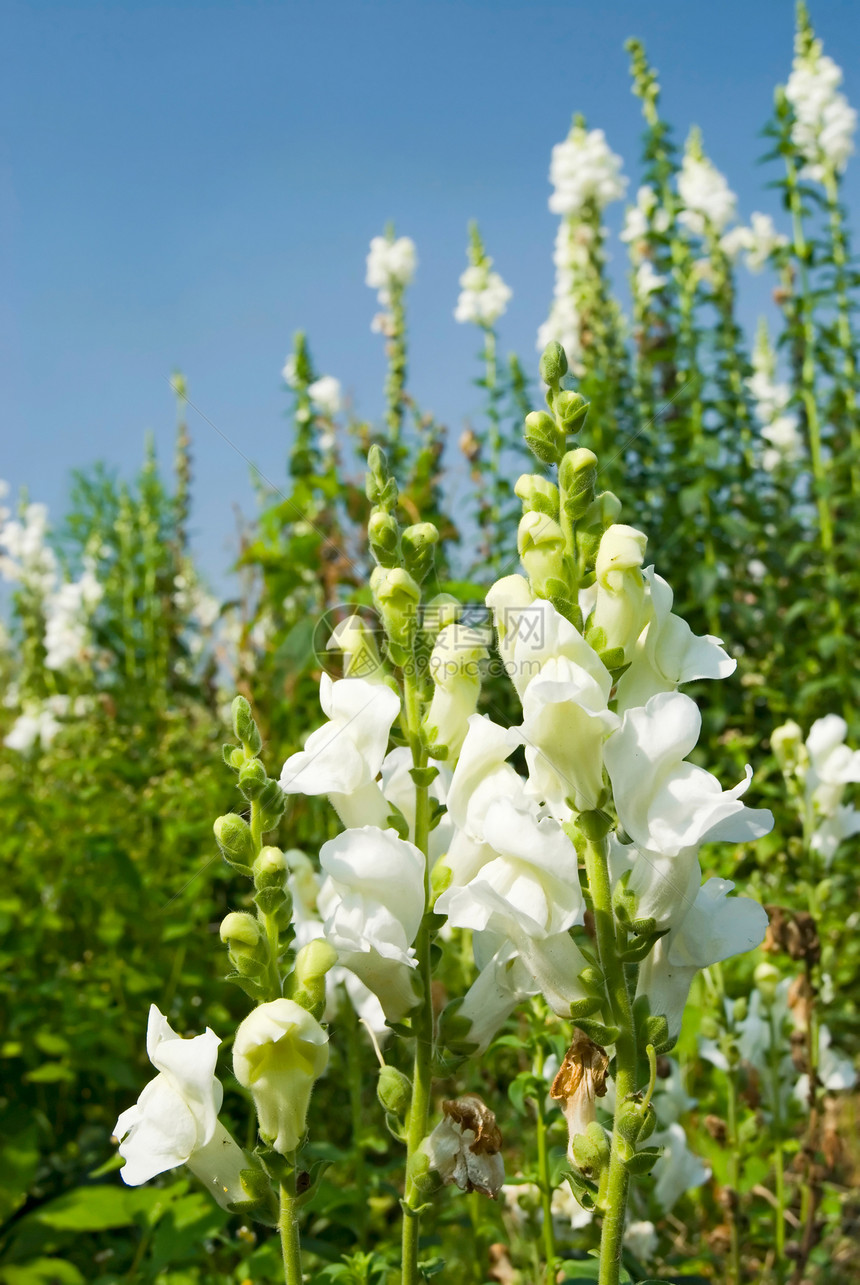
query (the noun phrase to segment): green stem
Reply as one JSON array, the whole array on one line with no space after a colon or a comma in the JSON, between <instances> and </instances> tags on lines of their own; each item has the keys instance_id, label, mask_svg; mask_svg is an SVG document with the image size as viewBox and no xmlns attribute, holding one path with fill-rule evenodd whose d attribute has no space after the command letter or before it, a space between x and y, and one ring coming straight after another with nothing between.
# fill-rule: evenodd
<instances>
[{"instance_id":1,"label":"green stem","mask_svg":"<svg viewBox=\"0 0 860 1285\"><path fill-rule=\"evenodd\" d=\"M731 1197L727 1213L729 1224L730 1238L729 1285L742 1285L739 1231L737 1213L734 1202L738 1194L739 1172L737 1113L737 1093L736 1070L730 1065L727 1074L727 1108L726 1135L729 1185Z\"/></svg>"},{"instance_id":2,"label":"green stem","mask_svg":"<svg viewBox=\"0 0 860 1285\"><path fill-rule=\"evenodd\" d=\"M487 518L490 531L491 543L488 552L491 567L499 564L499 549L492 541L492 537L499 534L501 519L501 497L502 439L500 418L498 408L498 386L496 336L492 327L488 325L483 327L485 342L484 352L487 399L487 415L489 423L491 501Z\"/></svg>"},{"instance_id":3,"label":"green stem","mask_svg":"<svg viewBox=\"0 0 860 1285\"><path fill-rule=\"evenodd\" d=\"M407 1121L407 1150L402 1237L401 1285L419 1285L418 1264L420 1221L417 1211L423 1202L419 1181L421 1147L426 1136L431 1097L433 1040L432 981L430 929L425 917L415 943L415 947L423 998L412 1019L415 1038L412 1096ZM423 769L427 763L427 753L421 741L421 695L414 681L407 676L404 689L406 720L415 769ZM430 890L429 862L427 858L430 814L428 785L416 784L415 844L425 856L425 906L429 906Z\"/></svg>"},{"instance_id":4,"label":"green stem","mask_svg":"<svg viewBox=\"0 0 860 1285\"><path fill-rule=\"evenodd\" d=\"M857 369L855 355L855 345L851 322L851 308L846 279L849 263L842 213L839 202L838 179L831 168L826 176L825 183L831 235L831 252L834 267L838 314L837 319L837 337L842 356L843 390L848 421L851 462L850 471L852 494L860 495L860 423L858 419L857 386Z\"/></svg>"},{"instance_id":5,"label":"green stem","mask_svg":"<svg viewBox=\"0 0 860 1285\"><path fill-rule=\"evenodd\" d=\"M782 1032L778 1029L774 1020L774 1012L771 1006L770 1019L770 1042L769 1057L773 1102L774 1164L776 1207L775 1220L775 1238L776 1266L781 1280L784 1271L785 1259L785 1183L781 1096L780 1061Z\"/></svg>"},{"instance_id":6,"label":"green stem","mask_svg":"<svg viewBox=\"0 0 860 1285\"><path fill-rule=\"evenodd\" d=\"M600 966L604 975L612 1019L619 1030L615 1045L616 1110L612 1136L604 1215L601 1233L598 1285L619 1285L624 1227L629 1185L629 1171L622 1157L628 1146L620 1136L617 1125L622 1106L635 1093L637 1069L635 1026L624 966L621 960L612 906L606 838L588 841L586 849L586 871L593 902L595 925Z\"/></svg>"},{"instance_id":7,"label":"green stem","mask_svg":"<svg viewBox=\"0 0 860 1285\"><path fill-rule=\"evenodd\" d=\"M300 1239L296 1200L295 1152L287 1158L291 1163L290 1172L280 1184L280 1211L278 1227L281 1240L284 1271L286 1285L302 1285L302 1273Z\"/></svg>"},{"instance_id":8,"label":"green stem","mask_svg":"<svg viewBox=\"0 0 860 1285\"><path fill-rule=\"evenodd\" d=\"M555 1240L552 1211L552 1187L550 1175L547 1139L548 1130L545 1107L545 1096L541 1094L535 1099L536 1121L536 1138L540 1195L543 1214L543 1226L542 1231L546 1264L546 1285L553 1285L555 1278L557 1251ZM536 1071L540 1077L543 1073L543 1050L539 1048Z\"/></svg>"},{"instance_id":9,"label":"green stem","mask_svg":"<svg viewBox=\"0 0 860 1285\"><path fill-rule=\"evenodd\" d=\"M359 1247L364 1249L367 1241L367 1175L364 1150L359 1141L363 1128L361 1050L358 1019L353 1008L349 1003L347 1022L347 1069L354 1162L353 1179L356 1197L355 1210L356 1230Z\"/></svg>"}]
</instances>

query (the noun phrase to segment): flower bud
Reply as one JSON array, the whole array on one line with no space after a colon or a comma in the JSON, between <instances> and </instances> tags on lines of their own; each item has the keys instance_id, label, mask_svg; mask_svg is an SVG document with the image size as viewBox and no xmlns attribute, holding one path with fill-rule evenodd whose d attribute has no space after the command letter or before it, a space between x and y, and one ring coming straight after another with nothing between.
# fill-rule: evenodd
<instances>
[{"instance_id":1,"label":"flower bud","mask_svg":"<svg viewBox=\"0 0 860 1285\"><path fill-rule=\"evenodd\" d=\"M808 765L808 753L804 744L802 730L795 721L790 720L781 726L775 729L771 735L771 748L784 775L788 777L796 774L803 775Z\"/></svg>"},{"instance_id":2,"label":"flower bud","mask_svg":"<svg viewBox=\"0 0 860 1285\"><path fill-rule=\"evenodd\" d=\"M425 735L435 758L444 747L446 757L457 758L468 730L468 718L475 713L481 688L480 662L487 658L490 639L483 631L455 623L445 627L438 635L428 664L434 684L434 695L423 724Z\"/></svg>"},{"instance_id":3,"label":"flower bud","mask_svg":"<svg viewBox=\"0 0 860 1285\"><path fill-rule=\"evenodd\" d=\"M279 848L272 846L266 846L261 849L258 856L253 865L253 873L256 888L282 888L285 884L290 871L285 855Z\"/></svg>"},{"instance_id":4,"label":"flower bud","mask_svg":"<svg viewBox=\"0 0 860 1285\"><path fill-rule=\"evenodd\" d=\"M233 700L231 708L232 722L234 733L251 755L258 755L262 747L262 739L253 716L249 702L243 696L237 695Z\"/></svg>"},{"instance_id":5,"label":"flower bud","mask_svg":"<svg viewBox=\"0 0 860 1285\"><path fill-rule=\"evenodd\" d=\"M594 498L597 476L597 456L586 448L581 447L567 452L562 458L559 468L559 482L565 514L572 522L579 522L585 515Z\"/></svg>"},{"instance_id":6,"label":"flower bud","mask_svg":"<svg viewBox=\"0 0 860 1285\"><path fill-rule=\"evenodd\" d=\"M622 663L630 658L629 654L646 622L646 588L641 569L648 537L643 533L625 524L614 524L605 531L599 545L595 567L597 582L597 596L587 638L598 654L620 650Z\"/></svg>"},{"instance_id":7,"label":"flower bud","mask_svg":"<svg viewBox=\"0 0 860 1285\"><path fill-rule=\"evenodd\" d=\"M541 513L529 512L521 518L518 529L518 550L533 591L541 596L548 596L547 582L554 579L566 584L565 551L565 538L560 526L551 518Z\"/></svg>"},{"instance_id":8,"label":"flower bud","mask_svg":"<svg viewBox=\"0 0 860 1285\"><path fill-rule=\"evenodd\" d=\"M241 1024L236 1034L233 1051L233 1067L237 1080L253 1094L261 1137L282 1155L295 1151L304 1134L308 1107L314 1083L325 1070L329 1058L328 1035L310 1013L292 1000L281 998L257 1007Z\"/></svg>"},{"instance_id":9,"label":"flower bud","mask_svg":"<svg viewBox=\"0 0 860 1285\"><path fill-rule=\"evenodd\" d=\"M781 979L781 975L778 969L770 963L764 962L757 966L754 972L754 978L756 986L766 1003L771 1004L775 997L778 984Z\"/></svg>"},{"instance_id":10,"label":"flower bud","mask_svg":"<svg viewBox=\"0 0 860 1285\"><path fill-rule=\"evenodd\" d=\"M368 539L372 555L378 564L387 568L397 567L399 560L399 529L396 519L389 513L377 507L371 515L368 524Z\"/></svg>"},{"instance_id":11,"label":"flower bud","mask_svg":"<svg viewBox=\"0 0 860 1285\"><path fill-rule=\"evenodd\" d=\"M231 963L238 973L245 977L257 977L265 970L268 960L268 949L264 931L258 920L253 916L244 912L231 912L225 917L220 927L220 938L227 947Z\"/></svg>"},{"instance_id":12,"label":"flower bud","mask_svg":"<svg viewBox=\"0 0 860 1285\"><path fill-rule=\"evenodd\" d=\"M371 574L370 582L375 602L383 620L388 638L392 645L392 657L397 665L405 663L416 626L418 604L420 600L420 588L411 575L402 568L387 569L378 565Z\"/></svg>"},{"instance_id":13,"label":"flower bud","mask_svg":"<svg viewBox=\"0 0 860 1285\"><path fill-rule=\"evenodd\" d=\"M568 368L568 363L565 351L561 344L553 340L546 345L540 359L539 366L540 375L543 382L550 386L556 386L567 372Z\"/></svg>"},{"instance_id":14,"label":"flower bud","mask_svg":"<svg viewBox=\"0 0 860 1285\"><path fill-rule=\"evenodd\" d=\"M653 1107L650 1103L646 1106L640 1102L632 1101L626 1101L617 1108L615 1116L614 1127L625 1141L631 1144L643 1141L653 1132L656 1125L656 1115Z\"/></svg>"},{"instance_id":15,"label":"flower bud","mask_svg":"<svg viewBox=\"0 0 860 1285\"><path fill-rule=\"evenodd\" d=\"M543 411L532 411L525 417L525 436L528 446L540 461L547 464L558 464L564 454L566 439L564 434L552 416Z\"/></svg>"},{"instance_id":16,"label":"flower bud","mask_svg":"<svg viewBox=\"0 0 860 1285\"><path fill-rule=\"evenodd\" d=\"M300 949L296 954L293 972L290 978L290 998L319 1020L325 1010L326 996L326 975L337 961L337 951L323 938L316 938Z\"/></svg>"},{"instance_id":17,"label":"flower bud","mask_svg":"<svg viewBox=\"0 0 860 1285\"><path fill-rule=\"evenodd\" d=\"M336 625L327 644L327 650L341 650L343 654L343 677L348 678L362 678L368 681L383 681L384 672L375 637L371 629L359 615L351 615Z\"/></svg>"},{"instance_id":18,"label":"flower bud","mask_svg":"<svg viewBox=\"0 0 860 1285\"><path fill-rule=\"evenodd\" d=\"M238 814L230 813L217 819L213 827L216 840L224 858L228 863L246 873L250 873L250 867L256 855L256 848L249 825Z\"/></svg>"},{"instance_id":19,"label":"flower bud","mask_svg":"<svg viewBox=\"0 0 860 1285\"><path fill-rule=\"evenodd\" d=\"M515 484L515 494L522 500L524 512L539 512L557 520L559 515L559 497L558 488L548 480L536 474L522 474Z\"/></svg>"},{"instance_id":20,"label":"flower bud","mask_svg":"<svg viewBox=\"0 0 860 1285\"><path fill-rule=\"evenodd\" d=\"M380 1104L386 1112L399 1120L404 1120L411 1104L412 1092L412 1084L408 1077L393 1066L386 1065L381 1068L377 1083L377 1096Z\"/></svg>"},{"instance_id":21,"label":"flower bud","mask_svg":"<svg viewBox=\"0 0 860 1285\"><path fill-rule=\"evenodd\" d=\"M268 780L265 769L259 759L255 758L244 763L239 772L238 783L240 790L248 800L253 800L259 797Z\"/></svg>"},{"instance_id":22,"label":"flower bud","mask_svg":"<svg viewBox=\"0 0 860 1285\"><path fill-rule=\"evenodd\" d=\"M440 593L432 598L425 604L422 615L422 627L425 633L435 637L445 627L458 621L463 611L462 603L455 597L448 593Z\"/></svg>"},{"instance_id":23,"label":"flower bud","mask_svg":"<svg viewBox=\"0 0 860 1285\"><path fill-rule=\"evenodd\" d=\"M365 487L367 498L371 504L390 511L396 506L398 494L396 482L390 473L386 456L381 447L374 443L368 453L368 469Z\"/></svg>"},{"instance_id":24,"label":"flower bud","mask_svg":"<svg viewBox=\"0 0 860 1285\"><path fill-rule=\"evenodd\" d=\"M283 814L286 804L286 796L282 790L278 781L269 778L259 797L261 831L265 833L275 828Z\"/></svg>"},{"instance_id":25,"label":"flower bud","mask_svg":"<svg viewBox=\"0 0 860 1285\"><path fill-rule=\"evenodd\" d=\"M580 431L584 425L589 409L589 402L577 392L562 390L556 394L553 400L553 410L567 433L574 434Z\"/></svg>"},{"instance_id":26,"label":"flower bud","mask_svg":"<svg viewBox=\"0 0 860 1285\"><path fill-rule=\"evenodd\" d=\"M425 579L432 568L436 544L439 539L439 532L435 525L429 522L413 524L402 532L402 545L405 569L419 584Z\"/></svg>"}]
</instances>

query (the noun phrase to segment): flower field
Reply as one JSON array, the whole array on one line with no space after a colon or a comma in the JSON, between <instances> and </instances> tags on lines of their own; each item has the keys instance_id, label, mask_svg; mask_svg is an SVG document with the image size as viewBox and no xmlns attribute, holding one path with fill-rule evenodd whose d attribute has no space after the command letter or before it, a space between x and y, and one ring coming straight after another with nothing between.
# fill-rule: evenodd
<instances>
[{"instance_id":1,"label":"flower field","mask_svg":"<svg viewBox=\"0 0 860 1285\"><path fill-rule=\"evenodd\" d=\"M389 224L367 248L368 321L378 340L384 415L372 421L317 360L317 336L298 332L281 372L289 429L286 475L271 481L254 471L258 503L217 592L201 572L192 539L197 423L184 376L175 373L176 457L165 464L147 440L137 476L125 480L103 465L74 473L63 512L1 484L0 711L0 1285L327 1284L598 1285L852 1285L859 1282L860 816L858 269L842 187L857 124L837 64L798 5L794 50L762 134L762 175L780 212L740 218L731 176L714 166L700 130L678 135L643 43L628 41L633 110L641 112L642 154L621 159L604 131L579 115L548 153L556 285L532 352L508 353L501 334L518 301L479 226L471 222L449 305L474 364L480 411L447 428L419 404L410 382L412 284L421 272L421 246ZM749 273L768 279L773 306L752 330L739 303ZM621 238L609 233L606 210L624 204ZM609 261L626 263L627 290L617 293Z\"/></svg>"}]
</instances>

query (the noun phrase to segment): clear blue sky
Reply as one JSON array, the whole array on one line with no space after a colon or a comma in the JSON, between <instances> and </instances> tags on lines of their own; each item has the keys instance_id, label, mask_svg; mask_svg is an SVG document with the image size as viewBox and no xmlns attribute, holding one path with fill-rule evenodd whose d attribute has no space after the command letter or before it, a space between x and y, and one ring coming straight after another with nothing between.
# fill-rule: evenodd
<instances>
[{"instance_id":1,"label":"clear blue sky","mask_svg":"<svg viewBox=\"0 0 860 1285\"><path fill-rule=\"evenodd\" d=\"M707 150L738 192L741 216L777 206L756 163L775 84L786 80L791 58L793 7L789 0L607 0L606 4L509 0L292 0L282 2L76 3L5 0L0 83L0 202L2 450L0 475L59 508L70 469L101 459L129 472L140 459L144 429L154 429L162 459L171 457L174 421L168 374L177 366L187 374L191 399L277 484L284 478L286 400L279 373L296 328L306 328L319 368L340 378L365 415L380 413L382 342L368 328L376 300L363 283L366 243L391 219L418 243L420 266L411 298L413 387L420 401L449 423L455 440L465 416L480 411L473 378L476 332L453 321L458 276L465 263L466 221L475 216L515 298L502 325L502 343L534 362L535 333L551 299L554 219L547 210L549 153L578 109L606 132L636 190L640 116L629 89L625 37L640 35L660 72L664 108L681 143L691 123L702 126ZM195 461L194 535L204 569L217 580L229 562L233 503L254 509L247 466L211 428L191 414ZM844 66L848 98L860 106L860 5L854 0L812 0L812 17L828 51ZM766 301L766 286L752 281L743 304L750 321ZM848 170L846 196L860 209L860 158ZM621 279L626 265L617 246L614 269ZM611 207L610 224L618 228L624 208Z\"/></svg>"}]
</instances>

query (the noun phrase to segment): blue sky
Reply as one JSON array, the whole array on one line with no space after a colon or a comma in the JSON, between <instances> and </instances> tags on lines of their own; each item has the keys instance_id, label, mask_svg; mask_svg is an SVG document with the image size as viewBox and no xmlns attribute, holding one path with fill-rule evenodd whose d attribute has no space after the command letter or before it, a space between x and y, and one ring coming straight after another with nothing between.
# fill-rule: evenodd
<instances>
[{"instance_id":1,"label":"blue sky","mask_svg":"<svg viewBox=\"0 0 860 1285\"><path fill-rule=\"evenodd\" d=\"M144 430L154 429L162 460L170 460L175 420L168 376L178 366L187 376L191 399L276 485L282 481L287 443L281 368L295 329L306 328L318 367L339 377L366 416L381 411L382 346L369 327L376 299L363 282L367 242L391 219L418 244L420 266L412 293L412 385L420 402L449 424L455 441L466 416L481 413L474 377L477 334L451 316L465 257L467 220L475 217L515 299L502 325L502 345L534 363L535 332L551 300L555 219L547 210L549 153L577 110L605 131L635 189L641 120L629 89L625 37L640 35L660 72L664 109L681 143L692 122L702 126L706 148L738 193L740 215L778 208L757 160L775 83L784 82L790 67L793 15L791 0L676 0L536 3L520 0L289 0L283 2L7 3L0 83L0 204L2 476L61 511L70 469L102 459L128 473L140 460ZM195 465L194 539L205 571L218 581L231 560L235 504L254 512L246 463L192 412ZM860 105L860 6L850 0L812 0L812 17L828 51L844 66L848 97ZM768 286L753 279L745 289L743 312L750 322L767 303ZM860 198L860 160L852 162L844 193L855 212ZM616 244L614 270L623 285L624 260ZM619 228L624 207L610 208L609 225Z\"/></svg>"}]
</instances>

